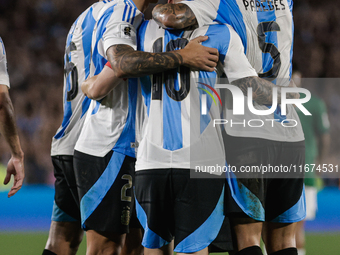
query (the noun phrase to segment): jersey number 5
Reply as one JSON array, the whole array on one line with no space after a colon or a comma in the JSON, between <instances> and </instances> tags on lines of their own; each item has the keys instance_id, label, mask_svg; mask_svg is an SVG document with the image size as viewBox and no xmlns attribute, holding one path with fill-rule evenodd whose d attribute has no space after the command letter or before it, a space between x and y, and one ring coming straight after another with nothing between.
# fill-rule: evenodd
<instances>
[{"instance_id":1,"label":"jersey number 5","mask_svg":"<svg viewBox=\"0 0 340 255\"><path fill-rule=\"evenodd\" d=\"M265 22L259 23L257 28L258 40L259 46L263 53L270 53L271 56L273 60L273 64L271 69L268 71L263 73L259 73L259 77L263 78L267 78L269 80L273 80L277 78L281 65L280 53L276 46L272 43L266 42L266 32L280 31L280 28L278 24L274 21L269 21L271 22Z\"/></svg>"}]
</instances>

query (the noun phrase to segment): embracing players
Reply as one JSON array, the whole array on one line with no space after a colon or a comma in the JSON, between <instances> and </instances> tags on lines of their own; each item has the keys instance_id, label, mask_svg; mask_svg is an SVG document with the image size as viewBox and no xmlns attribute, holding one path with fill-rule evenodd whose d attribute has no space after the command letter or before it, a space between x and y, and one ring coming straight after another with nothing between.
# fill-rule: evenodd
<instances>
[{"instance_id":1,"label":"embracing players","mask_svg":"<svg viewBox=\"0 0 340 255\"><path fill-rule=\"evenodd\" d=\"M169 4L156 6L153 13L154 18L163 26L178 28L194 25L201 26L215 21L230 24L240 36L248 59L257 72L259 76L270 80L277 85L288 86L290 82L292 66L292 48L293 36L292 1L288 0L279 1L256 1L197 0L193 1L184 1L176 6ZM260 247L260 240L262 228L264 233L263 237L269 254L298 254L295 245L295 231L296 223L305 217L305 207L302 178L283 178L279 179L247 178L236 176L236 178L228 178L229 191L233 199L226 207L227 212L233 215L234 230L237 236L238 254L262 254ZM262 119L275 119L272 126L254 129L247 127L225 125L226 135L225 145L228 164L239 167L246 165L299 165L304 164L304 138L299 119L294 108L290 104L287 116L282 115L278 105L278 112L268 115L255 117ZM286 127L281 124L286 119L296 120L296 127ZM225 113L226 118L238 121L240 116L231 115L232 109L228 109ZM254 117L246 106L246 112L242 118L248 121ZM255 108L268 111L268 107L255 104Z\"/></svg>"},{"instance_id":2,"label":"embracing players","mask_svg":"<svg viewBox=\"0 0 340 255\"><path fill-rule=\"evenodd\" d=\"M116 0L97 3L96 8L91 8L87 25L95 24L92 38L89 76L95 75L102 71L108 59L116 75L115 88L104 97L100 97L97 101L92 101L87 112L82 130L75 146L74 159L75 173L80 203L81 219L81 225L87 232L87 254L94 254L108 252L115 254L120 254L129 227L129 223L134 201L132 191L134 177L135 151L136 144L135 133L135 120L137 99L137 91L136 80L123 78L143 75L149 73L164 71L184 64L197 69L214 70L218 58L215 49L210 49L199 45L199 39L193 42L184 49L176 52L160 53L147 53L136 51L137 46L136 37L137 29L143 19L143 12L151 1L141 0ZM84 93L91 95L91 90Z\"/></svg>"}]
</instances>

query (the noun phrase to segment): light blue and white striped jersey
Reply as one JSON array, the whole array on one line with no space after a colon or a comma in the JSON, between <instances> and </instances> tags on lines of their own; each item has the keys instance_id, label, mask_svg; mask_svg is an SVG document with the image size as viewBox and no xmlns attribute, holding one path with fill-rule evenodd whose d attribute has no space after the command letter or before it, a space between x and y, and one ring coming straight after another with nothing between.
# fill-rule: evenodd
<instances>
[{"instance_id":1,"label":"light blue and white striped jersey","mask_svg":"<svg viewBox=\"0 0 340 255\"><path fill-rule=\"evenodd\" d=\"M0 83L1 85L5 85L9 87L10 87L9 76L7 70L7 63L5 47L1 37L0 38Z\"/></svg>"},{"instance_id":2,"label":"light blue and white striped jersey","mask_svg":"<svg viewBox=\"0 0 340 255\"><path fill-rule=\"evenodd\" d=\"M256 0L189 0L181 2L188 5L194 13L200 26L208 24L215 21L230 24L240 36L245 49L246 56L260 77L265 78L277 85L284 86L288 86L290 82L292 71L293 37L294 29L292 12L293 4L293 0L270 0L266 1ZM254 137L279 141L295 142L305 140L300 122L293 105L288 105L287 116L281 116L280 108L275 114L259 116L251 113L245 104L245 115L232 115L230 111L225 111L226 115L224 116L230 124L231 119L236 123L255 119L259 119L266 123L263 127L255 128L246 124L244 125L225 126L228 134L233 136ZM280 123L285 119L291 119L296 120L297 126L287 128ZM255 108L259 110L268 110L267 106L259 105L254 102ZM266 121L268 119L277 119L274 122Z\"/></svg>"},{"instance_id":3,"label":"light blue and white striped jersey","mask_svg":"<svg viewBox=\"0 0 340 255\"><path fill-rule=\"evenodd\" d=\"M246 51L247 58L259 75L259 77L270 79L274 84L288 87L292 72L292 65L293 39L294 27L292 14L293 0L270 0L266 1L258 0L193 0L181 2L188 5L194 13L200 26L210 24L214 21L230 24L240 36Z\"/></svg>"},{"instance_id":4,"label":"light blue and white striped jersey","mask_svg":"<svg viewBox=\"0 0 340 255\"><path fill-rule=\"evenodd\" d=\"M140 50L150 52L164 52L183 48L190 40L202 35L208 35L209 39L201 44L205 46L217 48L220 55L221 65L217 72L196 72L182 66L177 70L173 70L141 78L140 81L146 110L146 114L141 133L142 133L137 155L136 171L149 169L172 168L191 168L195 166L224 165L224 149L220 129L213 126L213 119L220 119L221 109L220 101L215 106L214 101L218 93L214 88L219 76L225 73L231 81L250 76L257 76L256 71L251 67L244 54L244 49L239 37L229 25L214 25L203 27L193 31L179 31L163 30L152 20L142 23L138 33L138 44ZM201 114L201 108L204 103L204 96L206 96L207 114ZM207 94L211 93L214 99Z\"/></svg>"},{"instance_id":5,"label":"light blue and white striped jersey","mask_svg":"<svg viewBox=\"0 0 340 255\"><path fill-rule=\"evenodd\" d=\"M73 155L75 145L77 141L85 119L85 115L89 107L91 100L86 97L81 90L81 84L90 76L91 45L93 30L96 24L95 13L98 13L102 8L104 2L99 2L92 5L79 16L72 26L68 34L66 42L64 61L64 88L63 92L64 112L64 116L63 121L52 141L51 151L51 155Z\"/></svg>"},{"instance_id":6,"label":"light blue and white striped jersey","mask_svg":"<svg viewBox=\"0 0 340 255\"><path fill-rule=\"evenodd\" d=\"M119 85L104 98L98 101L92 101L87 114L82 131L76 144L75 149L86 154L101 157L105 155L111 150L133 157L135 157L135 130L137 95L137 79L129 79L125 81L122 79ZM99 74L107 62L107 58L106 53L107 49L113 45L122 44L128 45L135 49L137 48L136 35L136 31L143 20L143 15L131 0L114 0L100 2L102 9L94 16L97 21L94 27L92 42L92 54L90 70L90 76Z\"/></svg>"}]
</instances>

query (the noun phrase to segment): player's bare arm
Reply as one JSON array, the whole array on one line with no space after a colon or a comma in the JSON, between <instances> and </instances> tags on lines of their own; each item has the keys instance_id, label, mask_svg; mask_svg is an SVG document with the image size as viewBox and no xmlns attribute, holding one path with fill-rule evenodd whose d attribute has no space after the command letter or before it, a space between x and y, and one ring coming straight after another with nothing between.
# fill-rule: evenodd
<instances>
[{"instance_id":1,"label":"player's bare arm","mask_svg":"<svg viewBox=\"0 0 340 255\"><path fill-rule=\"evenodd\" d=\"M197 25L197 20L194 14L190 8L186 5L181 3L175 4L167 3L169 4L160 4L156 6L153 10L152 14L153 18L157 23L159 25L164 28L181 29L192 26Z\"/></svg>"},{"instance_id":2,"label":"player's bare arm","mask_svg":"<svg viewBox=\"0 0 340 255\"><path fill-rule=\"evenodd\" d=\"M81 88L84 94L89 98L95 100L99 100L106 96L106 95L118 85L121 80L121 79L116 77L114 72L110 67L106 66L104 66L104 67L100 74L97 75L90 78L89 78L82 83Z\"/></svg>"},{"instance_id":3,"label":"player's bare arm","mask_svg":"<svg viewBox=\"0 0 340 255\"><path fill-rule=\"evenodd\" d=\"M8 91L8 87L4 85L0 85L0 131L6 140L10 147L11 151L11 158L7 166L7 173L4 182L5 185L9 183L12 174L14 177L14 183L11 189L8 194L8 198L9 197L13 196L22 186L25 174L24 173L24 154L21 148L18 134L15 122L14 111L13 107Z\"/></svg>"},{"instance_id":4,"label":"player's bare arm","mask_svg":"<svg viewBox=\"0 0 340 255\"><path fill-rule=\"evenodd\" d=\"M181 64L189 67L193 70L201 70L210 72L214 71L218 61L218 50L216 49L202 46L200 43L208 39L208 36L200 36L189 42L187 46L183 49L175 51L163 53L152 53L136 51L130 46L120 44L111 46L106 52L108 59L115 74L119 78L126 78L139 77L161 72L179 67Z\"/></svg>"},{"instance_id":5,"label":"player's bare arm","mask_svg":"<svg viewBox=\"0 0 340 255\"><path fill-rule=\"evenodd\" d=\"M253 95L253 100L259 104L261 105L266 104L271 104L273 99L273 94L272 92L274 87L277 88L277 95L278 103L281 103L281 90L282 86L278 86L264 79L255 76L253 77L248 77L236 80L232 82L232 84L238 86L242 91L245 95L247 95L247 91L250 86L252 89ZM294 99L299 98L299 93L287 93L287 99Z\"/></svg>"}]
</instances>

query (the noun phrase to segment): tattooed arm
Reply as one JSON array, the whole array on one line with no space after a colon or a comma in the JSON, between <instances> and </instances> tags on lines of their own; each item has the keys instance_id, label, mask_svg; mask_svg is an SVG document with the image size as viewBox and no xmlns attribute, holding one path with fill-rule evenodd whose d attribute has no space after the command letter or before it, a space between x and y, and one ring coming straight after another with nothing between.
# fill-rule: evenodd
<instances>
[{"instance_id":1,"label":"tattooed arm","mask_svg":"<svg viewBox=\"0 0 340 255\"><path fill-rule=\"evenodd\" d=\"M253 100L260 105L267 104L272 104L273 98L273 88L277 88L277 94L278 104L282 103L281 102L281 92L282 86L278 86L264 79L255 76L253 77L248 77L236 80L232 82L232 84L238 86L242 91L244 95L247 95L247 91L250 86L252 89L253 96ZM299 93L287 93L287 99L294 99L299 98ZM290 86L295 86L292 82Z\"/></svg>"},{"instance_id":2,"label":"tattooed arm","mask_svg":"<svg viewBox=\"0 0 340 255\"><path fill-rule=\"evenodd\" d=\"M160 4L155 7L152 12L153 18L157 23L160 26L164 28L178 29L182 29L191 26L197 25L197 20L194 14L190 8L185 4L173 4L167 3L169 4Z\"/></svg>"},{"instance_id":3,"label":"tattooed arm","mask_svg":"<svg viewBox=\"0 0 340 255\"><path fill-rule=\"evenodd\" d=\"M0 84L0 132L3 136L10 147L11 153L11 158L7 165L7 173L4 182L5 185L8 184L11 178L11 174L14 178L14 182L12 187L8 194L8 198L9 197L13 196L22 186L25 174L24 171L24 154L21 148L20 142L15 122L14 110L8 91L8 86Z\"/></svg>"},{"instance_id":4,"label":"tattooed arm","mask_svg":"<svg viewBox=\"0 0 340 255\"><path fill-rule=\"evenodd\" d=\"M121 44L112 46L107 50L107 56L111 66L111 68L105 66L100 74L90 78L83 82L81 88L84 94L91 99L98 100L104 97L111 91L121 82L121 78L126 78L139 77L175 68L182 64L190 67L194 70L197 69L199 70L214 71L218 61L218 50L200 45L200 42L204 41L209 37L203 37L201 36L189 42L188 44L184 49L165 53L151 53L136 51L130 46Z\"/></svg>"},{"instance_id":5,"label":"tattooed arm","mask_svg":"<svg viewBox=\"0 0 340 255\"><path fill-rule=\"evenodd\" d=\"M202 70L210 72L214 71L218 60L218 50L213 48L204 47L200 43L208 39L208 36L201 36L189 42L185 48L180 50L163 53L152 53L136 51L130 46L121 44L111 46L106 52L108 60L115 74L119 78L125 78L140 77L146 75L157 73L172 69L182 65L188 66L194 70Z\"/></svg>"}]
</instances>

